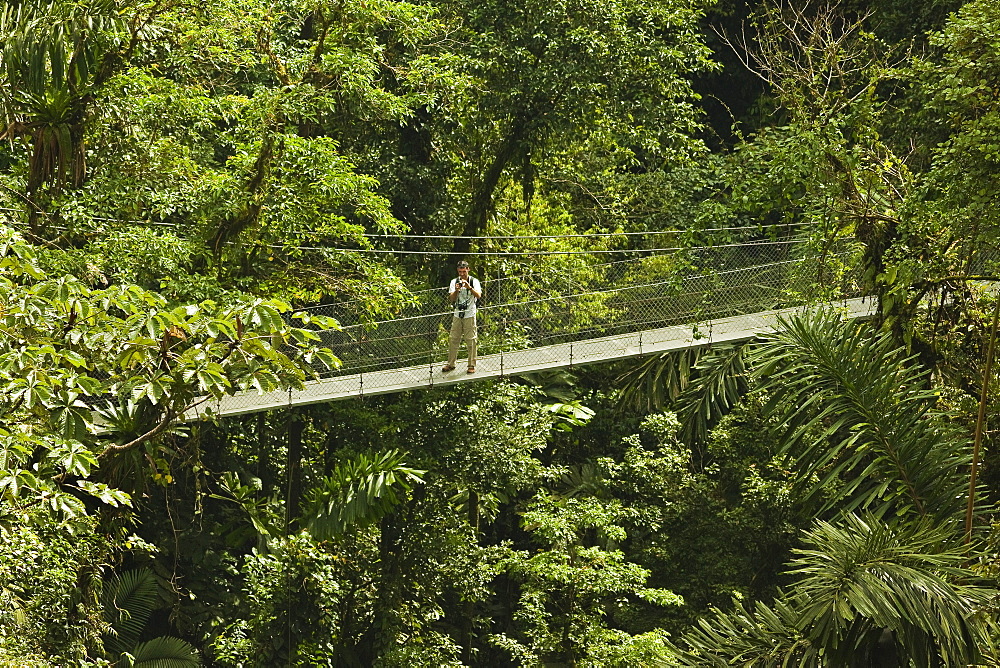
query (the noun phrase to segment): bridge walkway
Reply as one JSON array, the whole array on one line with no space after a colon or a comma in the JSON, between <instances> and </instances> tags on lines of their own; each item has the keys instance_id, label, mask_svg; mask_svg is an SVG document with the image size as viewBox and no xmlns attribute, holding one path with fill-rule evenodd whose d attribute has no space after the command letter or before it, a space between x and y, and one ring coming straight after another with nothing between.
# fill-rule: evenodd
<instances>
[{"instance_id":1,"label":"bridge walkway","mask_svg":"<svg viewBox=\"0 0 1000 668\"><path fill-rule=\"evenodd\" d=\"M229 396L207 407L217 416L230 416L339 400L347 398L445 386L557 368L606 362L694 347L746 340L777 328L779 319L810 308L836 308L849 318L865 317L871 313L871 301L859 297L817 305L792 307L711 319L701 322L669 326L479 356L476 374L468 374L461 360L457 369L446 373L441 371L442 361L432 359L427 363L357 372L310 381L300 390L260 393L248 391ZM200 412L185 417L196 420L204 412Z\"/></svg>"}]
</instances>

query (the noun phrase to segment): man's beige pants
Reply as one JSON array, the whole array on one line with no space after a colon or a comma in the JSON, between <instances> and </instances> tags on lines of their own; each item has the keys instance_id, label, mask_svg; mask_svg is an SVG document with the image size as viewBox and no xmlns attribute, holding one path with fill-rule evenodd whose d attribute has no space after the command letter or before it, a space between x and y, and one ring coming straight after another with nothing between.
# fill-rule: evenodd
<instances>
[{"instance_id":1,"label":"man's beige pants","mask_svg":"<svg viewBox=\"0 0 1000 668\"><path fill-rule=\"evenodd\" d=\"M474 367L476 363L477 331L476 316L461 318L453 316L449 342L449 352L448 363L451 367L456 365L460 342L464 338L466 343L468 362L468 367Z\"/></svg>"}]
</instances>

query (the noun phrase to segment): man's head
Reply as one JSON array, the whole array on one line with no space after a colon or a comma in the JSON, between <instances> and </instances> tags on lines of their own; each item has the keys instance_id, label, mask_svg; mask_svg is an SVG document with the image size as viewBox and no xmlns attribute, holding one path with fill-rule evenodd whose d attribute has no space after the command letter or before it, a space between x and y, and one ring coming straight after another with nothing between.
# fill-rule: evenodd
<instances>
[{"instance_id":1,"label":"man's head","mask_svg":"<svg viewBox=\"0 0 1000 668\"><path fill-rule=\"evenodd\" d=\"M467 278L468 276L470 267L468 262L463 260L458 263L457 267L459 276L462 278Z\"/></svg>"}]
</instances>

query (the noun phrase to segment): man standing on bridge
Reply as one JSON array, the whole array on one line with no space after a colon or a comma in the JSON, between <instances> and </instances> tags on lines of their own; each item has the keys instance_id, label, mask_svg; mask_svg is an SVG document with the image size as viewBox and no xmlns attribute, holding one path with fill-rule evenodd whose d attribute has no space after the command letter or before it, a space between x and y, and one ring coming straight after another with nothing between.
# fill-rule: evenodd
<instances>
[{"instance_id":1,"label":"man standing on bridge","mask_svg":"<svg viewBox=\"0 0 1000 668\"><path fill-rule=\"evenodd\" d=\"M457 264L458 277L450 281L448 299L454 306L449 343L449 355L447 364L441 369L444 373L455 369L460 341L465 338L468 362L468 373L475 373L477 336L476 311L476 302L482 295L482 289L479 280L469 275L469 263L463 260Z\"/></svg>"}]
</instances>

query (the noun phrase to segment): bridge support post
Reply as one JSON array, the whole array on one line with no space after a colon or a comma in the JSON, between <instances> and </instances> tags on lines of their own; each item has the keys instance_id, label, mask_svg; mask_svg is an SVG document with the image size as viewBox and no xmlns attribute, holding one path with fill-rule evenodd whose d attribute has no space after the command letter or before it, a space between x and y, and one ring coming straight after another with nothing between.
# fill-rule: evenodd
<instances>
[{"instance_id":1,"label":"bridge support post","mask_svg":"<svg viewBox=\"0 0 1000 668\"><path fill-rule=\"evenodd\" d=\"M436 328L432 327L432 331L429 333L427 338L428 342L428 386L433 388L434 380L434 347L436 336Z\"/></svg>"},{"instance_id":2,"label":"bridge support post","mask_svg":"<svg viewBox=\"0 0 1000 668\"><path fill-rule=\"evenodd\" d=\"M497 308L505 308L500 322L499 340L500 362L500 377L504 377L505 373L505 346L506 332L508 320L508 313L506 308L502 304Z\"/></svg>"},{"instance_id":3,"label":"bridge support post","mask_svg":"<svg viewBox=\"0 0 1000 668\"><path fill-rule=\"evenodd\" d=\"M362 355L362 345L360 337L359 337L357 342L358 346L359 376L359 396L362 397L364 396L364 377Z\"/></svg>"}]
</instances>

